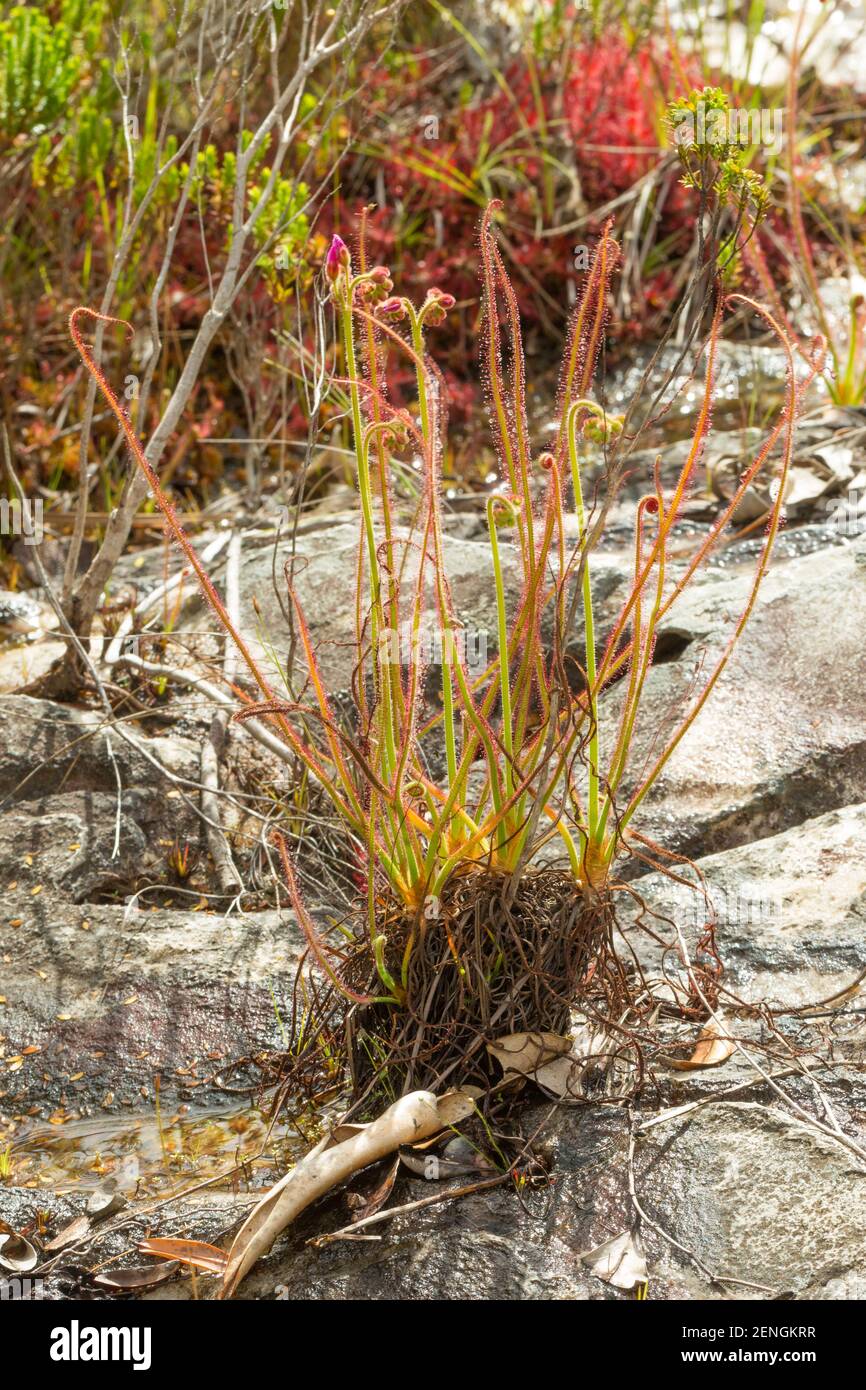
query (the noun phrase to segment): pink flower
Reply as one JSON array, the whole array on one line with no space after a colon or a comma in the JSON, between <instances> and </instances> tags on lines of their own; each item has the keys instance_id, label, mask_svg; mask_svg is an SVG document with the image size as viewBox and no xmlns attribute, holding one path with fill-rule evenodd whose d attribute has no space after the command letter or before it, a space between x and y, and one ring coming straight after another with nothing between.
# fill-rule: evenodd
<instances>
[{"instance_id":1,"label":"pink flower","mask_svg":"<svg viewBox=\"0 0 866 1390\"><path fill-rule=\"evenodd\" d=\"M334 234L326 258L325 267L328 278L333 282L337 280L341 268L349 268L351 263L350 253L346 245L338 235Z\"/></svg>"}]
</instances>

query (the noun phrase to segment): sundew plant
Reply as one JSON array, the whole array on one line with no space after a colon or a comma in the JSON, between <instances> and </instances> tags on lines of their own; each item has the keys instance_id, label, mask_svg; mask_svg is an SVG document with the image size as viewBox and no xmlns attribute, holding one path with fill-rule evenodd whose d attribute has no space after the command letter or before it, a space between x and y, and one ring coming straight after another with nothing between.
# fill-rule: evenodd
<instances>
[{"instance_id":1,"label":"sundew plant","mask_svg":"<svg viewBox=\"0 0 866 1390\"><path fill-rule=\"evenodd\" d=\"M629 1002L629 980L613 948L618 861L628 852L642 804L713 690L753 610L780 525L795 424L802 394L821 365L820 345L798 377L787 337L761 306L717 287L693 370L703 376L701 401L686 458L670 485L660 457L636 506L631 580L619 615L601 632L593 605L593 557L638 433L605 410L595 377L620 250L607 229L599 239L565 338L552 437L541 451L529 439L525 358L517 302L495 231L502 206L492 203L481 223L484 332L482 368L501 472L486 508L491 583L497 617L496 652L482 673L470 669L449 583L440 480L447 405L435 361L435 331L455 304L448 290L432 286L420 305L399 294L385 265L367 266L363 222L356 252L334 237L323 273L333 304L350 407L359 508L353 720L339 711L321 675L307 616L293 585L290 593L308 680L298 699L275 690L226 610L145 456L122 405L81 336L82 320L103 317L84 307L72 313L71 332L217 617L236 645L257 694L236 716L269 721L329 799L364 870L357 915L338 929L323 929L301 897L286 839L274 834L289 893L311 949L295 1038L298 1065L309 1068L338 1031L357 1096L387 1079L387 1089L488 1077L485 1044L519 1029L563 1029L576 999L609 1017ZM745 603L725 647L647 767L635 775L631 757L644 723L644 699L658 632L701 565L725 539L743 493L765 472L775 473L774 503ZM752 310L780 338L788 360L786 402L722 512L683 559L683 535L676 532L710 432L719 334L728 308ZM392 470L414 459L421 473L420 499L412 525L398 524ZM391 353L411 363L417 388L414 408L397 410L383 386ZM440 657L436 707L430 707L423 630L432 613ZM602 463L607 494L600 506L587 482L589 466ZM579 680L565 657L577 641L582 650ZM396 654L392 635L403 631L413 638ZM609 716L613 737L599 736Z\"/></svg>"}]
</instances>

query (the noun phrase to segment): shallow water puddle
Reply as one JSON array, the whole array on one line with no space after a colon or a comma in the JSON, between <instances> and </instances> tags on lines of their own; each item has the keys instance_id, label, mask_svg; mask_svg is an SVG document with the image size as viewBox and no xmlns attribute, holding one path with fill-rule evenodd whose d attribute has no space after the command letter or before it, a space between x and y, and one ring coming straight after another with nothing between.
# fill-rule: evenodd
<instances>
[{"instance_id":1,"label":"shallow water puddle","mask_svg":"<svg viewBox=\"0 0 866 1390\"><path fill-rule=\"evenodd\" d=\"M0 1130L0 1195L4 1185L66 1193L91 1191L107 1185L128 1197L156 1194L170 1195L200 1181L226 1174L224 1181L213 1186L249 1188L269 1185L308 1149L316 1137L316 1122L309 1114L298 1121L306 1139L287 1115L272 1126L266 1112L250 1106L242 1109L196 1109L184 1107L161 1118L154 1112L132 1116L102 1115L69 1120L60 1126L22 1119Z\"/></svg>"}]
</instances>

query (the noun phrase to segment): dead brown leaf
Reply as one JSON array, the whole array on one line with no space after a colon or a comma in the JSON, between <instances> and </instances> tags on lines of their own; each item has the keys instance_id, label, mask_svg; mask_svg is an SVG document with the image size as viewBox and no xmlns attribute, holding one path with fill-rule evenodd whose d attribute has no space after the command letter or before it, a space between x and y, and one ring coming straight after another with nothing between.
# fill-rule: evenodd
<instances>
[{"instance_id":1,"label":"dead brown leaf","mask_svg":"<svg viewBox=\"0 0 866 1390\"><path fill-rule=\"evenodd\" d=\"M666 1057L658 1059L674 1070L688 1070L720 1065L729 1059L736 1049L736 1045L718 1019L711 1019L704 1028L699 1036L693 1053L689 1059Z\"/></svg>"},{"instance_id":2,"label":"dead brown leaf","mask_svg":"<svg viewBox=\"0 0 866 1390\"><path fill-rule=\"evenodd\" d=\"M45 1247L46 1253L56 1252L75 1242L84 1238L89 1234L91 1227L89 1216L83 1215L76 1218L62 1229Z\"/></svg>"},{"instance_id":3,"label":"dead brown leaf","mask_svg":"<svg viewBox=\"0 0 866 1390\"><path fill-rule=\"evenodd\" d=\"M138 1248L140 1253L153 1255L163 1259L180 1261L212 1274L219 1275L223 1273L227 1259L226 1252L205 1242L184 1239L164 1238L150 1238L140 1242Z\"/></svg>"},{"instance_id":4,"label":"dead brown leaf","mask_svg":"<svg viewBox=\"0 0 866 1390\"><path fill-rule=\"evenodd\" d=\"M361 1198L358 1204L354 1206L352 1220L358 1221L374 1214L382 1208L390 1196L400 1167L399 1155L390 1166L383 1180L367 1198Z\"/></svg>"},{"instance_id":5,"label":"dead brown leaf","mask_svg":"<svg viewBox=\"0 0 866 1390\"><path fill-rule=\"evenodd\" d=\"M164 1282L176 1275L181 1263L175 1260L161 1265L152 1265L144 1267L124 1268L94 1276L93 1281L97 1286L122 1291L144 1289Z\"/></svg>"}]
</instances>

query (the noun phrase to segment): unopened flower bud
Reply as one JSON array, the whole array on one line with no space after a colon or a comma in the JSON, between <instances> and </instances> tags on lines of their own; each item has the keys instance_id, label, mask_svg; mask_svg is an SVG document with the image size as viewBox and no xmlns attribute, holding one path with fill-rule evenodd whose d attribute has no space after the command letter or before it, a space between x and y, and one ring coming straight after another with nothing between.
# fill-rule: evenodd
<instances>
[{"instance_id":1,"label":"unopened flower bud","mask_svg":"<svg viewBox=\"0 0 866 1390\"><path fill-rule=\"evenodd\" d=\"M456 303L455 297L450 293L442 291L437 286L428 291L428 301L435 301L443 310L447 311L453 308Z\"/></svg>"},{"instance_id":2,"label":"unopened flower bud","mask_svg":"<svg viewBox=\"0 0 866 1390\"><path fill-rule=\"evenodd\" d=\"M585 438L596 443L606 443L622 432L623 424L623 417L619 415L612 415L603 412L590 415L583 425L583 433Z\"/></svg>"},{"instance_id":3,"label":"unopened flower bud","mask_svg":"<svg viewBox=\"0 0 866 1390\"><path fill-rule=\"evenodd\" d=\"M406 412L401 411L394 414L388 423L393 447L398 448L404 448L409 441L411 421Z\"/></svg>"},{"instance_id":4,"label":"unopened flower bud","mask_svg":"<svg viewBox=\"0 0 866 1390\"><path fill-rule=\"evenodd\" d=\"M338 235L334 234L326 258L325 267L327 276L333 283L338 278L341 268L349 268L351 264L350 254L348 248L344 242Z\"/></svg>"},{"instance_id":5,"label":"unopened flower bud","mask_svg":"<svg viewBox=\"0 0 866 1390\"><path fill-rule=\"evenodd\" d=\"M404 316L405 312L405 307L402 299L397 297L391 297L378 305L376 312L378 316L400 318Z\"/></svg>"},{"instance_id":6,"label":"unopened flower bud","mask_svg":"<svg viewBox=\"0 0 866 1390\"><path fill-rule=\"evenodd\" d=\"M355 295L357 301L367 305L374 306L387 299L393 289L393 283L388 268L384 266L377 266L361 277L359 282L356 286Z\"/></svg>"},{"instance_id":7,"label":"unopened flower bud","mask_svg":"<svg viewBox=\"0 0 866 1390\"><path fill-rule=\"evenodd\" d=\"M437 287L433 287L428 291L426 299L421 311L421 316L424 322L433 326L437 326L444 322L446 311L453 308L456 302L454 296L441 290Z\"/></svg>"}]
</instances>

